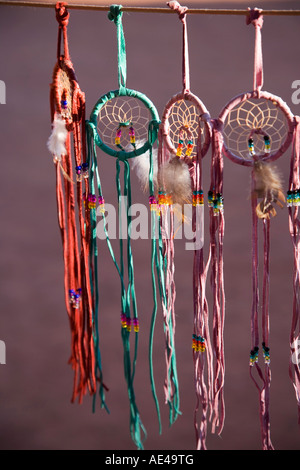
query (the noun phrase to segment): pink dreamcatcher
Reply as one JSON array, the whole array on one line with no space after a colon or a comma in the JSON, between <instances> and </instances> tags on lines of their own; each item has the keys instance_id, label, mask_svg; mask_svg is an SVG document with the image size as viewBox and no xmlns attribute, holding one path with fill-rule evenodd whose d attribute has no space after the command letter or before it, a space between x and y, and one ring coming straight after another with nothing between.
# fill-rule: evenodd
<instances>
[{"instance_id":1,"label":"pink dreamcatcher","mask_svg":"<svg viewBox=\"0 0 300 470\"><path fill-rule=\"evenodd\" d=\"M205 444L207 428L208 408L212 401L211 393L213 352L210 337L208 319L208 308L205 295L206 273L203 254L204 234L204 202L202 184L202 160L209 149L211 138L210 116L203 102L190 91L190 82L187 25L186 19L187 7L182 7L177 1L170 1L167 5L177 12L182 25L183 36L182 43L182 91L171 98L165 106L159 131L158 168L157 185L164 256L166 265L166 303L163 307L165 327L167 369L165 387L166 402L175 401L175 410L179 402L175 371L172 366L175 361L175 305L176 289L174 277L175 270L174 251L174 214L179 207L179 216L184 223L185 217L182 210L187 204L192 205L192 228L195 235L194 244L193 288L194 321L192 339L192 345L196 399L194 422L197 448L205 448Z\"/></svg>"},{"instance_id":2,"label":"pink dreamcatcher","mask_svg":"<svg viewBox=\"0 0 300 470\"><path fill-rule=\"evenodd\" d=\"M270 363L269 328L270 318L269 314L270 246L270 234L271 220L276 214L276 207L285 207L285 197L280 176L272 163L286 152L292 141L295 130L295 120L292 113L284 101L279 97L262 90L263 82L263 64L261 31L263 24L263 18L262 11L257 9L249 10L246 24L252 24L255 28L254 80L253 91L240 94L231 100L222 110L216 123L218 138L222 140L223 152L231 161L251 168L252 242L252 285L253 293L251 323L250 375L259 393L260 415L262 442L263 450L273 449L270 434L270 424L269 409L271 376ZM262 224L263 240L263 273L261 302L260 297L258 232ZM297 237L294 232L296 213L294 208L290 208L290 226L294 244ZM298 177L296 171L289 185L292 192L298 185ZM260 347L262 351L264 366L260 366ZM299 390L299 382L296 388Z\"/></svg>"}]
</instances>

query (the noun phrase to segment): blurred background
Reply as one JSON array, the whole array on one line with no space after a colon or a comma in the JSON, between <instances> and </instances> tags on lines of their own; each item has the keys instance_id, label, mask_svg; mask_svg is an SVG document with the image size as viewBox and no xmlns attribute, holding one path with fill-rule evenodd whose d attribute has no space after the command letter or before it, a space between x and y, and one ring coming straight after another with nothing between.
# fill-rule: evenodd
<instances>
[{"instance_id":1,"label":"blurred background","mask_svg":"<svg viewBox=\"0 0 300 470\"><path fill-rule=\"evenodd\" d=\"M1 187L0 338L6 345L6 365L0 365L0 449L135 449L130 437L128 401L124 378L119 313L119 281L105 243L100 243L100 333L104 380L109 387L106 397L110 415L99 408L93 415L91 398L86 396L82 405L70 403L73 375L68 362L70 350L70 331L64 303L62 250L56 215L55 176L52 159L45 145L51 131L49 100L49 87L56 58L57 25L54 9L0 6L0 79L6 83L6 104L0 104L0 141L2 173ZM210 450L261 449L257 391L249 376L251 296L251 251L250 170L225 159L224 188L226 226L224 254L226 301L225 342L226 375L225 380L226 420L221 438L208 433L207 445ZM164 431L160 434L150 387L148 359L148 340L152 303L150 268L150 243L146 240L136 240L133 247L134 253L137 297L141 324L140 343L135 384L138 407L147 432L146 449L195 449L193 418L195 399L191 345L193 318L192 287L192 253L185 250L182 240L176 241L176 346L182 415L170 429L168 422L168 408L163 399L164 353L161 314L157 318L153 359L155 378ZM254 28L246 26L244 16L188 15L190 59L191 91L204 102L212 117L217 117L224 105L234 96L252 88L254 39ZM285 207L271 223L270 339L272 376L270 413L272 443L277 450L300 449L296 401L288 373L290 328L292 315L292 247L288 229L288 213ZM161 114L169 98L181 90L181 26L176 15L124 13L123 20L127 50L127 87L146 93ZM115 27L107 18L107 12L71 10L68 30L70 53L81 89L85 92L88 116L99 96L117 87L117 56ZM299 114L300 106L292 103L292 82L300 78L300 17L266 16L263 27L264 89L282 97L295 114ZM229 8L300 9L300 1L261 1L258 5L243 1L190 1L183 4L193 8ZM115 200L114 160L100 153L105 200ZM290 155L290 149L277 163L287 190ZM204 194L209 188L210 151L204 160ZM146 196L141 193L137 179L133 176L134 201L147 203ZM156 6L165 7L165 2L150 1L146 2L125 1L123 5Z\"/></svg>"}]
</instances>

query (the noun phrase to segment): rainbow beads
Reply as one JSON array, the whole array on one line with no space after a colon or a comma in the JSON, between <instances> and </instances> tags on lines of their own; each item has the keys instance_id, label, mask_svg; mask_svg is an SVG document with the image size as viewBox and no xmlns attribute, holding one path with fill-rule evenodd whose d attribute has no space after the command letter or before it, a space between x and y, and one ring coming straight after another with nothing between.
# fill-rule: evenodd
<instances>
[{"instance_id":1,"label":"rainbow beads","mask_svg":"<svg viewBox=\"0 0 300 470\"><path fill-rule=\"evenodd\" d=\"M87 207L90 209L96 209L97 197L97 196L89 193L87 197L85 192L83 195L83 201L85 208L87 204ZM99 209L101 213L105 213L105 201L103 196L99 195L98 198Z\"/></svg>"},{"instance_id":2,"label":"rainbow beads","mask_svg":"<svg viewBox=\"0 0 300 470\"><path fill-rule=\"evenodd\" d=\"M172 199L171 195L166 194L164 191L159 191L159 197L158 202L160 206L165 206L172 205Z\"/></svg>"},{"instance_id":3,"label":"rainbow beads","mask_svg":"<svg viewBox=\"0 0 300 470\"><path fill-rule=\"evenodd\" d=\"M296 190L291 190L287 191L287 207L296 207L300 206L300 189L294 189Z\"/></svg>"},{"instance_id":4,"label":"rainbow beads","mask_svg":"<svg viewBox=\"0 0 300 470\"><path fill-rule=\"evenodd\" d=\"M133 324L134 330L136 333L139 332L139 320L137 318L133 318Z\"/></svg>"},{"instance_id":5,"label":"rainbow beads","mask_svg":"<svg viewBox=\"0 0 300 470\"><path fill-rule=\"evenodd\" d=\"M265 362L265 364L270 364L270 348L265 346L265 345L264 341L262 344L263 354Z\"/></svg>"},{"instance_id":6,"label":"rainbow beads","mask_svg":"<svg viewBox=\"0 0 300 470\"><path fill-rule=\"evenodd\" d=\"M251 156L255 155L254 146L254 142L252 138L249 138L248 141L248 145L249 155Z\"/></svg>"},{"instance_id":7,"label":"rainbow beads","mask_svg":"<svg viewBox=\"0 0 300 470\"><path fill-rule=\"evenodd\" d=\"M128 130L130 140L130 144L134 147L135 150L136 146L136 140L135 131L133 125L132 125L129 120L128 122L120 123L118 128L116 132L115 141L115 145L121 149L121 150L125 150L124 149L121 144L122 128L126 128L130 125L129 129Z\"/></svg>"},{"instance_id":8,"label":"rainbow beads","mask_svg":"<svg viewBox=\"0 0 300 470\"><path fill-rule=\"evenodd\" d=\"M130 142L135 148L135 131L133 127L134 126L130 126L129 130Z\"/></svg>"},{"instance_id":9,"label":"rainbow beads","mask_svg":"<svg viewBox=\"0 0 300 470\"><path fill-rule=\"evenodd\" d=\"M115 145L119 147L120 146L120 142L122 133L122 130L120 126L117 130L115 140Z\"/></svg>"},{"instance_id":10,"label":"rainbow beads","mask_svg":"<svg viewBox=\"0 0 300 470\"><path fill-rule=\"evenodd\" d=\"M95 209L96 207L96 203L97 199L95 195L89 194L88 197L88 208L91 209Z\"/></svg>"},{"instance_id":11,"label":"rainbow beads","mask_svg":"<svg viewBox=\"0 0 300 470\"><path fill-rule=\"evenodd\" d=\"M192 349L196 352L205 352L206 348L205 344L205 340L202 336L198 336L195 334L193 334Z\"/></svg>"},{"instance_id":12,"label":"rainbow beads","mask_svg":"<svg viewBox=\"0 0 300 470\"><path fill-rule=\"evenodd\" d=\"M136 333L139 332L139 322L138 318L134 317L132 321L130 317L127 317L125 313L121 312L121 322L122 328L128 330L126 331L131 332L132 328L132 324L133 324L133 328Z\"/></svg>"},{"instance_id":13,"label":"rainbow beads","mask_svg":"<svg viewBox=\"0 0 300 470\"><path fill-rule=\"evenodd\" d=\"M195 191L193 192L192 203L193 206L202 205L204 204L204 200L203 191L201 190L197 191Z\"/></svg>"},{"instance_id":14,"label":"rainbow beads","mask_svg":"<svg viewBox=\"0 0 300 470\"><path fill-rule=\"evenodd\" d=\"M269 136L265 135L264 137L265 147L265 153L270 153L271 149L271 144Z\"/></svg>"},{"instance_id":15,"label":"rainbow beads","mask_svg":"<svg viewBox=\"0 0 300 470\"><path fill-rule=\"evenodd\" d=\"M105 201L103 196L98 196L98 200L100 213L105 213Z\"/></svg>"},{"instance_id":16,"label":"rainbow beads","mask_svg":"<svg viewBox=\"0 0 300 470\"><path fill-rule=\"evenodd\" d=\"M184 142L182 138L179 138L179 143L178 143L176 155L177 157L181 157L182 155L183 148ZM186 152L185 155L186 157L190 157L192 153L193 147L193 141L191 140L189 140L187 146Z\"/></svg>"},{"instance_id":17,"label":"rainbow beads","mask_svg":"<svg viewBox=\"0 0 300 470\"><path fill-rule=\"evenodd\" d=\"M256 345L252 351L251 349L250 356L250 361L249 365L252 367L254 364L258 362L258 353L259 349Z\"/></svg>"},{"instance_id":18,"label":"rainbow beads","mask_svg":"<svg viewBox=\"0 0 300 470\"><path fill-rule=\"evenodd\" d=\"M69 290L69 301L73 308L78 309L80 304L80 301L82 297L82 291L80 287L77 291L76 291L72 289Z\"/></svg>"},{"instance_id":19,"label":"rainbow beads","mask_svg":"<svg viewBox=\"0 0 300 470\"><path fill-rule=\"evenodd\" d=\"M179 139L179 141L177 149L176 156L181 157L183 148L183 140L181 139Z\"/></svg>"},{"instance_id":20,"label":"rainbow beads","mask_svg":"<svg viewBox=\"0 0 300 470\"><path fill-rule=\"evenodd\" d=\"M209 191L208 194L208 206L212 208L214 216L216 216L223 212L224 210L224 199L221 193L215 193L215 191Z\"/></svg>"},{"instance_id":21,"label":"rainbow beads","mask_svg":"<svg viewBox=\"0 0 300 470\"><path fill-rule=\"evenodd\" d=\"M158 212L159 210L159 206L158 202L154 196L150 196L149 199L150 211L153 211Z\"/></svg>"},{"instance_id":22,"label":"rainbow beads","mask_svg":"<svg viewBox=\"0 0 300 470\"><path fill-rule=\"evenodd\" d=\"M193 147L193 141L189 140L188 142L185 156L188 157L190 157L192 153Z\"/></svg>"}]
</instances>

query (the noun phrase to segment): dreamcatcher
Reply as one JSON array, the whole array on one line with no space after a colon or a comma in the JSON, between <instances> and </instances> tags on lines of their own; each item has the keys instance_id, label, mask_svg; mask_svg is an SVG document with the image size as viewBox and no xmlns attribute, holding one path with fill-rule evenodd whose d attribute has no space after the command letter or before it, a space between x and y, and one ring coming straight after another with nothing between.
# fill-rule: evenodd
<instances>
[{"instance_id":1,"label":"dreamcatcher","mask_svg":"<svg viewBox=\"0 0 300 470\"><path fill-rule=\"evenodd\" d=\"M300 369L299 364L300 330L299 293L300 295L299 270L300 265L299 254L299 249L300 235L299 230L300 226L299 221L300 189L299 161L300 155L300 117L295 115L295 127L293 139L289 187L287 194L287 203L289 214L289 229L293 245L294 259L293 288L293 311L290 336L290 348L291 352L290 357L289 374L295 390L298 408L298 423L300 426Z\"/></svg>"},{"instance_id":2,"label":"dreamcatcher","mask_svg":"<svg viewBox=\"0 0 300 470\"><path fill-rule=\"evenodd\" d=\"M112 5L108 17L117 26L118 58L118 89L107 93L99 99L93 109L87 124L88 146L89 179L90 183L89 193L84 197L88 211L91 229L91 245L90 252L93 256L92 263L94 275L93 288L98 298L97 273L97 258L96 215L102 216L103 226L108 247L119 276L121 285L121 334L123 343L124 359L124 373L127 386L130 408L130 428L132 439L139 449L143 449L143 438L145 431L140 416L136 401L134 386L134 380L138 348L139 322L134 275L134 268L131 241L131 185L129 160L146 154L148 168L148 185L150 193L150 200L154 199L153 166L152 147L156 140L159 121L158 113L150 100L143 93L126 88L126 57L125 40L122 22L122 6ZM103 195L96 151L97 146L107 154L116 158L116 182L118 201L118 210L120 230L126 229L126 243L121 236L119 242L120 254L119 263L113 251L106 224L105 215L105 203ZM155 268L158 254L155 248L155 240L153 240L152 263L152 272L154 287L154 295L156 295L155 285ZM130 350L132 331L134 335L133 355ZM123 186L120 180L123 166ZM163 289L163 280L160 279L160 289Z\"/></svg>"},{"instance_id":3,"label":"dreamcatcher","mask_svg":"<svg viewBox=\"0 0 300 470\"><path fill-rule=\"evenodd\" d=\"M212 380L212 349L209 332L207 303L205 296L205 289L207 270L204 266L203 256L204 230L204 215L201 162L209 147L211 130L208 113L202 101L190 91L187 24L186 19L187 7L183 7L176 1L168 2L168 6L177 12L183 28L182 71L183 90L171 98L164 109L159 133L158 178L159 203L161 210L161 226L163 241L165 262L167 266L166 279L166 288L167 308L164 312L166 339L167 372L165 389L167 402L173 399L180 402L176 395L178 391L172 368L172 363L175 359L175 299L176 291L174 277L174 209L179 206L179 212L181 217L183 207L187 204L192 204L192 228L195 235L194 246L193 286L194 322L192 340L196 395L197 399L194 422L196 433L197 449L205 448L208 406L211 401L211 386L207 387L206 382L206 375L210 385ZM201 412L200 424L198 424L198 412ZM183 215L182 220L187 222Z\"/></svg>"},{"instance_id":4,"label":"dreamcatcher","mask_svg":"<svg viewBox=\"0 0 300 470\"><path fill-rule=\"evenodd\" d=\"M98 350L97 335L94 325L94 299L91 293L89 267L89 246L88 242L90 227L85 220L85 216L82 206L82 192L88 188L88 170L85 151L85 97L78 84L69 54L67 32L69 17L65 2L56 3L56 17L59 24L57 55L57 62L54 68L50 97L52 126L52 132L48 141L48 148L53 156L56 172L56 190L59 227L61 232L63 250L65 299L71 330L71 352L70 363L74 371L74 383L72 401L78 398L80 403L85 393L94 394L96 390L96 381L100 381L100 394L104 402L104 394L101 367L101 362ZM60 52L63 44L63 54Z\"/></svg>"},{"instance_id":5,"label":"dreamcatcher","mask_svg":"<svg viewBox=\"0 0 300 470\"><path fill-rule=\"evenodd\" d=\"M250 354L250 374L259 392L260 414L262 441L263 450L274 449L270 437L269 400L271 376L270 366L269 329L269 250L271 218L276 215L276 207L283 207L285 200L280 177L276 169L271 163L282 155L290 145L294 130L294 117L289 109L282 99L262 90L263 80L263 71L261 29L263 25L263 18L261 10L254 9L249 11L247 18L247 24L253 24L255 29L254 87L252 92L247 92L236 97L225 106L218 118L219 134L223 133L224 141L223 149L226 156L232 161L252 168L252 181L251 196L253 233L252 234L252 280L253 296L251 322L251 340L252 346ZM258 231L260 222L262 224L264 257L263 265L262 297L260 303L258 273L259 269L258 248ZM264 359L264 370L259 364L260 330L259 324L261 316L261 329L262 351ZM294 178L290 186L291 191L298 184Z\"/></svg>"}]
</instances>

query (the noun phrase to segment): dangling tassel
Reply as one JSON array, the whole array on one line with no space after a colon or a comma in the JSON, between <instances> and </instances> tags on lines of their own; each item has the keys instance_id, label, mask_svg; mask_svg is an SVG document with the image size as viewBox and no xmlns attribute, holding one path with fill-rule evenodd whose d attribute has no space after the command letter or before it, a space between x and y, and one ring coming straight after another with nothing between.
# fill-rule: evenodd
<instances>
[{"instance_id":1,"label":"dangling tassel","mask_svg":"<svg viewBox=\"0 0 300 470\"><path fill-rule=\"evenodd\" d=\"M263 200L257 204L256 213L258 218L265 219L276 216L276 210L274 206L276 204L282 208L285 202L285 197L283 192L281 179L277 169L271 164L258 160L254 161L253 173L254 183L255 181L252 197L255 195L258 198Z\"/></svg>"},{"instance_id":2,"label":"dangling tassel","mask_svg":"<svg viewBox=\"0 0 300 470\"><path fill-rule=\"evenodd\" d=\"M300 308L299 304L300 288L299 280L300 278L300 221L299 216L300 194L300 117L295 116L295 126L293 140L293 147L291 159L291 165L289 185L289 189L287 195L287 202L289 214L289 227L293 248L294 261L293 284L293 311L290 335L290 348L289 375L295 391L298 409L298 424L300 427L300 356L299 352L300 346Z\"/></svg>"},{"instance_id":3,"label":"dangling tassel","mask_svg":"<svg viewBox=\"0 0 300 470\"><path fill-rule=\"evenodd\" d=\"M207 273L210 263L210 253L205 268L204 265L204 259L203 246L198 247L196 238L201 236L200 232L204 230L204 224L200 222L204 216L203 212L204 208L203 192L202 187L202 173L201 138L199 135L197 153L194 164L190 166L190 172L192 181L193 193L193 217L192 221L196 244L194 253L193 272L193 293L194 315L193 338L192 342L196 399L196 405L194 415L194 423L196 438L196 450L206 450L207 422L212 403L212 378L213 374L212 363L212 350L209 327L208 306L206 295L206 285Z\"/></svg>"},{"instance_id":4,"label":"dangling tassel","mask_svg":"<svg viewBox=\"0 0 300 470\"><path fill-rule=\"evenodd\" d=\"M175 330L176 326L175 313L175 307L176 289L174 275L175 275L174 252L174 215L171 197L166 191L163 185L159 187L158 201L160 212L160 222L159 226L161 241L160 257L159 261L163 275L164 281L162 293L162 307L164 323L165 341L166 373L165 381L164 385L165 399L169 406L170 412L169 416L170 424L174 423L180 413L179 408L179 391L177 371L175 344ZM162 166L167 160L169 156L163 141L163 135L160 127L158 139L159 143L158 156L158 173ZM160 180L160 184L165 183Z\"/></svg>"},{"instance_id":5,"label":"dangling tassel","mask_svg":"<svg viewBox=\"0 0 300 470\"><path fill-rule=\"evenodd\" d=\"M259 356L259 327L258 323L259 309L259 290L258 267L258 225L257 202L258 194L265 194L257 192L257 173L255 168L253 168L252 175L252 265L252 280L253 296L252 307L251 324L252 340L251 338L252 347L250 353L250 376L254 383L259 393L259 403L261 431L262 445L262 450L273 450L270 434L269 400L270 392L271 375L270 368L270 356L268 343L269 331L269 243L270 217L262 217L264 240L264 267L263 290L262 318L263 340L262 346L265 362L265 371L263 372L258 362ZM265 182L259 187L264 188L270 188L270 184L264 177L259 180ZM254 366L262 383L261 387L253 374Z\"/></svg>"},{"instance_id":6,"label":"dangling tassel","mask_svg":"<svg viewBox=\"0 0 300 470\"><path fill-rule=\"evenodd\" d=\"M224 348L225 295L224 288L223 261L223 250L224 228L225 221L224 217L223 200L223 157L222 153L223 139L221 129L221 124L217 121L212 121L213 129L211 183L208 202L210 209L210 241L211 263L211 285L213 297L213 349L215 360L214 370L212 406L212 432L217 431L219 436L223 430L225 415L224 392L225 365Z\"/></svg>"}]
</instances>

